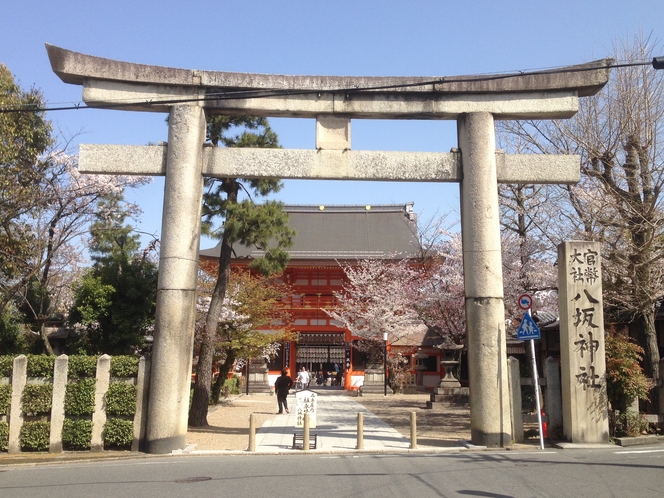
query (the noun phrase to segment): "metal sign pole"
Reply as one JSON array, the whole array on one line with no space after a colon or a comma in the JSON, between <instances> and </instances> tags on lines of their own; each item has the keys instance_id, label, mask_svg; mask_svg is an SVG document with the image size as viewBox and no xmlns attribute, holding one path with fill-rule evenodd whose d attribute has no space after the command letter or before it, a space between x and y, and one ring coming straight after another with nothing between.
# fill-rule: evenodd
<instances>
[{"instance_id":1,"label":"metal sign pole","mask_svg":"<svg viewBox=\"0 0 664 498\"><path fill-rule=\"evenodd\" d=\"M540 339L540 333L539 329L533 320L531 315L531 311L533 299L529 294L522 294L518 299L517 303L520 308L525 311L523 319L517 331L517 338L520 340L530 340L531 350L533 381L536 399L536 404L540 441L540 448L544 450L544 441L541 406L540 401L538 375L534 339Z\"/></svg>"},{"instance_id":2,"label":"metal sign pole","mask_svg":"<svg viewBox=\"0 0 664 498\"><path fill-rule=\"evenodd\" d=\"M539 387L537 366L536 359L535 346L534 339L530 339L532 363L533 383L535 392L538 421L540 444L540 449L544 450L544 442L542 422L541 408L539 391ZM529 308L527 312L530 316L531 310Z\"/></svg>"}]
</instances>

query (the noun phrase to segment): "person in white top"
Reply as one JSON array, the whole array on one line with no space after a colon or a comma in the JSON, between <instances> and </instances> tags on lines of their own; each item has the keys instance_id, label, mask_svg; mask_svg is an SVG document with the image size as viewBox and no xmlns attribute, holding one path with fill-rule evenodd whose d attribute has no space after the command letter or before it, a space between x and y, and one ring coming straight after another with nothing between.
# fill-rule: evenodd
<instances>
[{"instance_id":1,"label":"person in white top","mask_svg":"<svg viewBox=\"0 0 664 498\"><path fill-rule=\"evenodd\" d=\"M305 367L302 367L300 372L298 374L296 381L300 388L301 389L305 389L308 387L310 379L309 374L306 369Z\"/></svg>"}]
</instances>

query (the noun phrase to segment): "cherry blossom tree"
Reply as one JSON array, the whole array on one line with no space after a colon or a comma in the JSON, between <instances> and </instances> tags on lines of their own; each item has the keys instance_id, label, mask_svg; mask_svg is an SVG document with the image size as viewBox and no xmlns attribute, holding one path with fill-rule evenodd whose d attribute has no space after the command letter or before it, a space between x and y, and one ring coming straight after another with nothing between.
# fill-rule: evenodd
<instances>
[{"instance_id":1,"label":"cherry blossom tree","mask_svg":"<svg viewBox=\"0 0 664 498\"><path fill-rule=\"evenodd\" d=\"M523 316L523 310L518 308L517 301L520 294L529 293L533 298L533 311L546 311L556 314L558 310L557 295L557 268L555 264L556 260L548 246L531 237L520 237L516 234L503 232L501 239L503 270L503 287L506 319L509 323L518 324Z\"/></svg>"},{"instance_id":2,"label":"cherry blossom tree","mask_svg":"<svg viewBox=\"0 0 664 498\"><path fill-rule=\"evenodd\" d=\"M31 249L22 264L26 270L11 282L3 282L3 299L0 306L4 306L10 299L17 299L30 322L34 324L40 334L46 352L53 353L45 331L45 322L55 313L65 314L73 302L72 281L80 276L82 266L85 262L84 252L85 248L84 240L92 222L100 216L112 216L118 213L100 211L100 203L106 196L120 192L129 187L137 187L149 181L148 177L80 174L77 169L77 157L60 150L52 150L43 159L49 166L42 180L41 202L35 205L24 217L24 222L32 237ZM136 215L139 211L137 206L125 203L119 207L125 214Z\"/></svg>"},{"instance_id":3,"label":"cherry blossom tree","mask_svg":"<svg viewBox=\"0 0 664 498\"><path fill-rule=\"evenodd\" d=\"M325 311L333 318L341 323L355 335L368 340L382 340L384 332L388 334L388 341L394 342L421 330L422 321L413 306L412 297L408 290L412 287L417 276L417 272L409 266L409 261L404 259L395 261L373 260L360 260L357 265L344 265L344 271L348 280L341 292L336 292L335 296L340 304L337 309Z\"/></svg>"},{"instance_id":4,"label":"cherry blossom tree","mask_svg":"<svg viewBox=\"0 0 664 498\"><path fill-rule=\"evenodd\" d=\"M440 337L451 341L457 344L465 343L466 324L465 315L465 298L463 274L463 260L461 240L461 235L441 228L436 228L437 236L426 238L429 242L423 249L423 256L416 269L418 275L414 295L414 308L424 323Z\"/></svg>"},{"instance_id":5,"label":"cherry blossom tree","mask_svg":"<svg viewBox=\"0 0 664 498\"><path fill-rule=\"evenodd\" d=\"M363 260L354 265L344 265L347 281L341 292L335 293L338 304L336 309L325 311L354 334L365 339L378 341L386 331L391 342L428 330L457 344L465 344L466 326L461 234L440 228L442 223L436 223L433 229L435 233L424 236L419 259ZM506 319L518 323L523 313L517 309L517 298L521 293L532 292L538 309L556 311L557 304L555 290L557 275L553 260L536 251L537 246L528 250L530 255L525 261L521 258L525 247L517 236L507 235L502 238L504 292L506 308Z\"/></svg>"}]
</instances>

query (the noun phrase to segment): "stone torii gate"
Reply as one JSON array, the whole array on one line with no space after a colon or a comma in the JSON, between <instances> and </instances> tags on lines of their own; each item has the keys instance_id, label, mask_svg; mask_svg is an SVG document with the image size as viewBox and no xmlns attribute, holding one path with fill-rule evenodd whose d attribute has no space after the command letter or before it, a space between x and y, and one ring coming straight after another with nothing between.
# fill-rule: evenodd
<instances>
[{"instance_id":1,"label":"stone torii gate","mask_svg":"<svg viewBox=\"0 0 664 498\"><path fill-rule=\"evenodd\" d=\"M86 55L46 45L53 71L66 83L82 85L84 102L91 107L170 113L167 146L80 145L79 170L84 173L166 175L156 318L145 449L151 453L165 453L185 447L193 339L203 177L272 177L288 179L325 179L460 182L470 389L471 432L473 445L509 446L511 429L507 375L507 365L497 183L576 183L580 176L579 156L509 155L495 150L494 119L567 119L578 111L578 98L595 94L608 82L610 59L552 71L484 77L339 77L268 75L189 70L129 63ZM316 118L316 150L205 148L205 116L211 114ZM351 118L457 120L458 148L449 153L351 151Z\"/></svg>"}]
</instances>

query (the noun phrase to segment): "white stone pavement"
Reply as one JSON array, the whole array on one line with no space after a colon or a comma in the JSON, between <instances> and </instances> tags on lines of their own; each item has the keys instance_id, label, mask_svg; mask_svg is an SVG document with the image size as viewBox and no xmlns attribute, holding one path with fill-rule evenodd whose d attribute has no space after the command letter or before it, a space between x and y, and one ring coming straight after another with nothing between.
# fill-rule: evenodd
<instances>
[{"instance_id":1,"label":"white stone pavement","mask_svg":"<svg viewBox=\"0 0 664 498\"><path fill-rule=\"evenodd\" d=\"M316 450L311 451L337 452L342 451L355 451L357 443L357 413L364 413L364 451L384 451L409 449L410 440L388 425L348 395L321 391L317 397L316 427L309 430L312 441L314 433L318 437ZM292 449L294 433L302 434L303 428L296 428L296 404L294 395L289 395L288 400L290 414L279 415L269 420L256 433L256 452L269 452L300 451Z\"/></svg>"}]
</instances>

